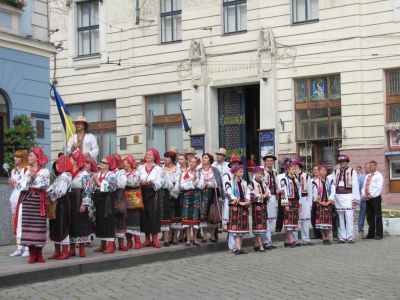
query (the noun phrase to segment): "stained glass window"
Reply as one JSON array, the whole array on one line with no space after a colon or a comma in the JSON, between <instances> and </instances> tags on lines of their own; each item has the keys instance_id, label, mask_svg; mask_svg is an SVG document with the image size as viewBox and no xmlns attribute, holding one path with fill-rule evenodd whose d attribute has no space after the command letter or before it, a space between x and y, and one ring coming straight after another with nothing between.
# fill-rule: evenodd
<instances>
[{"instance_id":1,"label":"stained glass window","mask_svg":"<svg viewBox=\"0 0 400 300\"><path fill-rule=\"evenodd\" d=\"M341 98L341 86L340 75L329 76L330 86L330 99L336 99Z\"/></svg>"},{"instance_id":2,"label":"stained glass window","mask_svg":"<svg viewBox=\"0 0 400 300\"><path fill-rule=\"evenodd\" d=\"M297 80L296 83L296 102L306 102L307 100L307 83L305 79L303 80Z\"/></svg>"},{"instance_id":3,"label":"stained glass window","mask_svg":"<svg viewBox=\"0 0 400 300\"><path fill-rule=\"evenodd\" d=\"M312 79L310 88L311 90L311 99L315 101L321 100L325 100L327 98L327 94L326 90L327 90L326 82L326 78L314 78L316 79Z\"/></svg>"}]
</instances>

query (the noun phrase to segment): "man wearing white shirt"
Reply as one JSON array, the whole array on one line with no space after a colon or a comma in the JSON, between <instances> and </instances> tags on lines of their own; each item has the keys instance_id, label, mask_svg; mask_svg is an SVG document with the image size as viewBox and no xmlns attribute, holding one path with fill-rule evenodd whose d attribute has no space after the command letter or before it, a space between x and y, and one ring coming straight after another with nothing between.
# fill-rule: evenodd
<instances>
[{"instance_id":1,"label":"man wearing white shirt","mask_svg":"<svg viewBox=\"0 0 400 300\"><path fill-rule=\"evenodd\" d=\"M365 178L364 183L364 187L362 190L362 197L366 199L367 220L369 227L367 236L363 239L370 239L381 240L383 237L383 232L382 211L381 204L382 200L381 196L383 184L384 180L382 175L377 169L377 165L376 161L369 161L369 169L370 173Z\"/></svg>"},{"instance_id":2,"label":"man wearing white shirt","mask_svg":"<svg viewBox=\"0 0 400 300\"><path fill-rule=\"evenodd\" d=\"M92 134L88 133L88 127L87 118L83 116L78 116L77 120L75 121L76 133L71 136L68 142L67 147L67 154L69 155L77 151L81 151L84 157L89 157L96 158L99 152L99 148L96 139Z\"/></svg>"}]
</instances>

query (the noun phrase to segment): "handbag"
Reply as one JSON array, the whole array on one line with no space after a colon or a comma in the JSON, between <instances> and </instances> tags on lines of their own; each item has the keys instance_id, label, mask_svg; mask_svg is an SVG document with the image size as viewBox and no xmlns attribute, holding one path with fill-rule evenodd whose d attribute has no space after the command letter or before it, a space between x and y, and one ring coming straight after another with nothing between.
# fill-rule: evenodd
<instances>
[{"instance_id":1,"label":"handbag","mask_svg":"<svg viewBox=\"0 0 400 300\"><path fill-rule=\"evenodd\" d=\"M144 207L144 205L142 197L142 191L140 187L139 189L131 190L125 190L126 205L127 209L143 209Z\"/></svg>"},{"instance_id":2,"label":"handbag","mask_svg":"<svg viewBox=\"0 0 400 300\"><path fill-rule=\"evenodd\" d=\"M222 221L221 217L220 210L218 202L213 202L215 203L211 203L208 216L208 222L211 224L218 224Z\"/></svg>"}]
</instances>

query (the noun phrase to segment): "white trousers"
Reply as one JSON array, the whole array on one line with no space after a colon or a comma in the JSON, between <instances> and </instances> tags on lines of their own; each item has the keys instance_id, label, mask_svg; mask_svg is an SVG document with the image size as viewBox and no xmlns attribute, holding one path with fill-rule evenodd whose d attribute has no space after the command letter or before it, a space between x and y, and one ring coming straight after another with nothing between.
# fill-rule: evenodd
<instances>
[{"instance_id":1,"label":"white trousers","mask_svg":"<svg viewBox=\"0 0 400 300\"><path fill-rule=\"evenodd\" d=\"M267 230L266 234L262 235L261 234L262 240L262 244L272 244L271 235L271 228L272 230L274 220L267 220L266 222Z\"/></svg>"},{"instance_id":2,"label":"white trousers","mask_svg":"<svg viewBox=\"0 0 400 300\"><path fill-rule=\"evenodd\" d=\"M300 227L301 231L301 235L302 241L303 243L308 242L310 242L309 231L310 223L311 221L309 220L305 220L307 221L303 221L299 222ZM293 231L292 233L292 237L293 241L298 241L298 233L297 231Z\"/></svg>"},{"instance_id":3,"label":"white trousers","mask_svg":"<svg viewBox=\"0 0 400 300\"><path fill-rule=\"evenodd\" d=\"M234 236L229 236L228 239L228 246L230 250L231 252L232 250L232 252L237 250L237 248Z\"/></svg>"},{"instance_id":4,"label":"white trousers","mask_svg":"<svg viewBox=\"0 0 400 300\"><path fill-rule=\"evenodd\" d=\"M354 240L354 236L353 229L354 231L353 218L353 210L347 210L343 211L337 211L339 215L339 220L338 237L341 240Z\"/></svg>"}]
</instances>

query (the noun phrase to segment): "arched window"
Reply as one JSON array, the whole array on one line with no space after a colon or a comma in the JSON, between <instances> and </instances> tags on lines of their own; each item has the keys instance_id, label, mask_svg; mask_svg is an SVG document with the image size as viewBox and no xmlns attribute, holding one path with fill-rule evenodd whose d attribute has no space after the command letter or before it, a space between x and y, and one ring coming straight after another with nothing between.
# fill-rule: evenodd
<instances>
[{"instance_id":1,"label":"arched window","mask_svg":"<svg viewBox=\"0 0 400 300\"><path fill-rule=\"evenodd\" d=\"M8 103L4 95L0 89L0 165L2 166L4 162L4 132L5 128L9 126L9 110ZM4 172L0 172L0 177L2 177L2 175L5 175Z\"/></svg>"}]
</instances>

